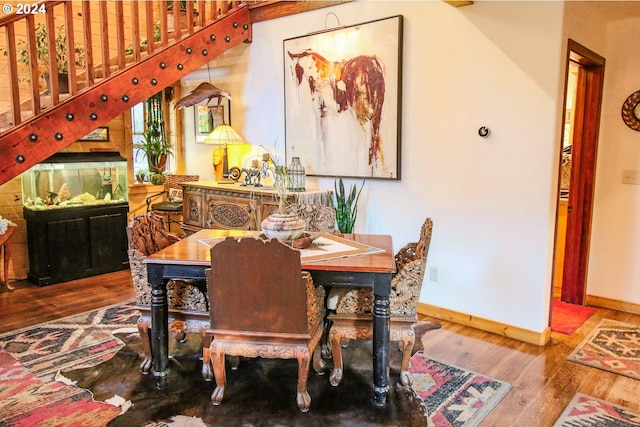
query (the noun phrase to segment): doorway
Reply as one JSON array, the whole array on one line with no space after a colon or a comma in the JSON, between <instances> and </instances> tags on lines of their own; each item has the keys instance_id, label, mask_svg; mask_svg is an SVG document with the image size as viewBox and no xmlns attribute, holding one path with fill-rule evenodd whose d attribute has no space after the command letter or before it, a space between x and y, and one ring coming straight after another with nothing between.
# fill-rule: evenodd
<instances>
[{"instance_id":1,"label":"doorway","mask_svg":"<svg viewBox=\"0 0 640 427\"><path fill-rule=\"evenodd\" d=\"M559 167L558 204L556 220L556 233L553 275L553 297L569 303L584 305L586 297L586 279L589 251L595 181L595 172L605 59L599 55L570 39L567 51L567 72L565 82L565 98Z\"/></svg>"}]
</instances>

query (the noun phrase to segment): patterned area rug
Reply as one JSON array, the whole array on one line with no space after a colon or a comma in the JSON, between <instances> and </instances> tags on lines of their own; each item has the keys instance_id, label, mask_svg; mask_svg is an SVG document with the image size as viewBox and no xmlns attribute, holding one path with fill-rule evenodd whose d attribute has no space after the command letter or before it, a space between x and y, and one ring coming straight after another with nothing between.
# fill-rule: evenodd
<instances>
[{"instance_id":1,"label":"patterned area rug","mask_svg":"<svg viewBox=\"0 0 640 427\"><path fill-rule=\"evenodd\" d=\"M505 382L458 367L425 357L422 353L417 353L412 356L410 370L413 380L412 388L425 403L430 424L436 427L466 427L477 426L482 420L500 401L510 389L511 385Z\"/></svg>"},{"instance_id":2,"label":"patterned area rug","mask_svg":"<svg viewBox=\"0 0 640 427\"><path fill-rule=\"evenodd\" d=\"M110 307L0 335L0 426L136 426L188 426L266 425L345 426L475 426L498 402L510 386L493 379L442 363L425 368L435 383L425 387L425 378L413 382L422 385L414 389L402 386L398 380L401 352L392 347L390 387L387 408L383 412L372 402L371 341L353 341L344 352L345 376L339 387L329 387L327 377L310 374L308 386L312 399L311 412L300 413L295 402L295 390L297 379L297 362L293 360L250 359L242 361L239 369L228 371L229 386L222 406L214 407L209 399L214 385L201 379L201 338L198 333L182 344L170 339L171 361L167 389L158 389L158 379L140 374L141 346L134 323L139 315L132 304ZM416 329L416 351L422 349L420 337L440 325L421 322ZM107 404L115 395L133 404L126 412ZM78 386L68 386L51 379L59 371ZM429 394L428 405L416 394L416 390Z\"/></svg>"},{"instance_id":3,"label":"patterned area rug","mask_svg":"<svg viewBox=\"0 0 640 427\"><path fill-rule=\"evenodd\" d=\"M97 365L113 356L125 344L113 336L112 332L137 330L135 323L139 314L132 304L120 306L111 306L0 335L0 426L70 426L101 427L120 414L122 410L112 405L94 401L91 393L86 390L54 381L55 374L60 369Z\"/></svg>"},{"instance_id":4,"label":"patterned area rug","mask_svg":"<svg viewBox=\"0 0 640 427\"><path fill-rule=\"evenodd\" d=\"M640 330L639 326L607 319L603 319L600 323L567 358L570 361L637 379L640 379Z\"/></svg>"},{"instance_id":5,"label":"patterned area rug","mask_svg":"<svg viewBox=\"0 0 640 427\"><path fill-rule=\"evenodd\" d=\"M0 426L78 426L93 427L104 426L112 419L120 415L120 409L108 404L94 401L90 393L86 390L64 385L57 382L46 382L36 377L24 366L15 360L6 352L0 350Z\"/></svg>"},{"instance_id":6,"label":"patterned area rug","mask_svg":"<svg viewBox=\"0 0 640 427\"><path fill-rule=\"evenodd\" d=\"M605 426L626 427L635 427L640 426L640 413L632 411L626 408L582 394L576 394L553 427L601 427Z\"/></svg>"},{"instance_id":7,"label":"patterned area rug","mask_svg":"<svg viewBox=\"0 0 640 427\"><path fill-rule=\"evenodd\" d=\"M115 305L46 323L9 332L0 336L0 350L4 350L38 377L47 380L52 380L57 371L95 365L113 356L124 344L112 334L118 331L126 331L137 332L136 322L139 314L133 302L125 305Z\"/></svg>"}]
</instances>

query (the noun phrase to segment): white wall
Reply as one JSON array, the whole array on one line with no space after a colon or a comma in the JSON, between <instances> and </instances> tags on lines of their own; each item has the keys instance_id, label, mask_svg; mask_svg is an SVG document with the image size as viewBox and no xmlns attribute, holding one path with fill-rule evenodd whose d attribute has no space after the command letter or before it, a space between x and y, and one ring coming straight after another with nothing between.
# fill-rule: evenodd
<instances>
[{"instance_id":1,"label":"white wall","mask_svg":"<svg viewBox=\"0 0 640 427\"><path fill-rule=\"evenodd\" d=\"M253 25L253 43L236 48L222 60L224 71L212 81L233 94L232 123L250 142L274 147L284 157L283 40L324 28L327 12L334 12L344 26L400 14L404 16L404 44L402 110L402 181L367 181L361 202L356 232L393 234L395 250L417 238L422 221L429 215L435 221L427 268L438 267L439 281L425 280L421 300L426 303L541 333L548 325L560 122L564 65L562 29L564 4L557 2L477 2L472 6L454 8L441 1L359 1ZM200 172L204 157L208 168L211 147L187 145L187 172ZM332 189L333 179L307 178L312 185ZM492 132L486 140L477 135L480 126L488 126ZM197 78L208 80L206 68Z\"/></svg>"},{"instance_id":2,"label":"white wall","mask_svg":"<svg viewBox=\"0 0 640 427\"><path fill-rule=\"evenodd\" d=\"M640 185L622 184L623 169L640 170L640 133L627 127L621 117L621 107L628 96L640 89L638 74L640 67L640 52L637 47L640 43L640 18L619 21L606 27L606 52L605 81L598 151L594 214L587 290L587 294L640 304L640 263L637 258L640 251Z\"/></svg>"}]
</instances>

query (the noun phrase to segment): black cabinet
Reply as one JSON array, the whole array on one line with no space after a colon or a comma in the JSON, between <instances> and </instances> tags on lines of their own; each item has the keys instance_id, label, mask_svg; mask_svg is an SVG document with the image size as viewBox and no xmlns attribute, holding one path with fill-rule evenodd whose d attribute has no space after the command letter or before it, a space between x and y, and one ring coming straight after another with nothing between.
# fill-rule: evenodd
<instances>
[{"instance_id":1,"label":"black cabinet","mask_svg":"<svg viewBox=\"0 0 640 427\"><path fill-rule=\"evenodd\" d=\"M85 206L64 209L36 211L26 208L23 211L27 226L27 234L30 269L28 276L29 281L41 286L112 272L129 268L127 253L127 238L126 234L128 202L107 205Z\"/></svg>"}]
</instances>

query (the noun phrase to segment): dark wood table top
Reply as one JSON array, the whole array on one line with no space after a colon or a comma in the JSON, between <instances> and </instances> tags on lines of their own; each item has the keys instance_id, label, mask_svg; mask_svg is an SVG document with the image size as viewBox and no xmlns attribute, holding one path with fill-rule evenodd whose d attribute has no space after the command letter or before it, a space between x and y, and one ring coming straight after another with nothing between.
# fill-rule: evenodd
<instances>
[{"instance_id":1,"label":"dark wood table top","mask_svg":"<svg viewBox=\"0 0 640 427\"><path fill-rule=\"evenodd\" d=\"M353 234L345 234L340 237L385 250L375 253L303 263L301 267L305 270L318 271L337 271L388 273L393 273L396 269L391 235ZM242 236L259 234L260 232L240 230L225 230L203 229L151 255L145 259L145 263L156 264L190 265L205 266L210 265L210 248L199 240L222 238L229 236Z\"/></svg>"}]
</instances>

